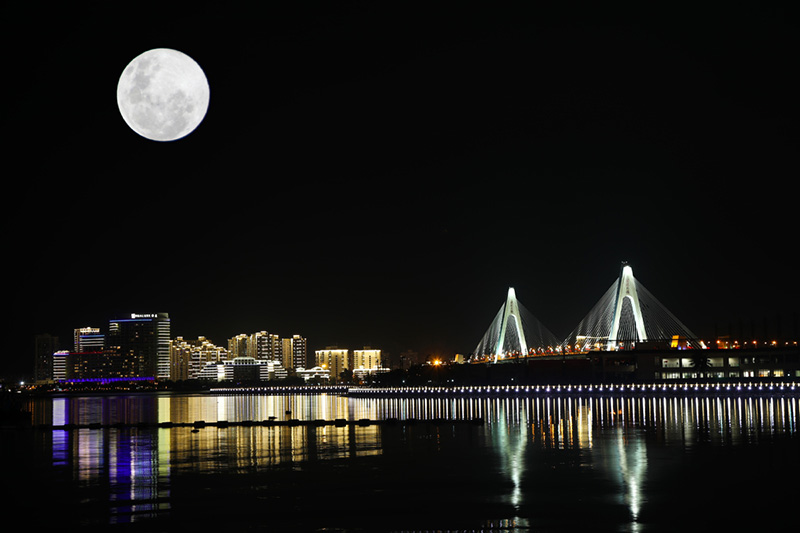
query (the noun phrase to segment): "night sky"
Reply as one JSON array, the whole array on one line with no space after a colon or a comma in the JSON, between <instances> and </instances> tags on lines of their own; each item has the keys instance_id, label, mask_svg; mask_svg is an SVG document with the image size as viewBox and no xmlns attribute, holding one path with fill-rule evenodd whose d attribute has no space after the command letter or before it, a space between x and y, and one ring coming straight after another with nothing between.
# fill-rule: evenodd
<instances>
[{"instance_id":1,"label":"night sky","mask_svg":"<svg viewBox=\"0 0 800 533\"><path fill-rule=\"evenodd\" d=\"M306 337L312 350L335 344L353 349L369 345L393 352L469 353L478 343L512 286L523 305L558 337L565 338L617 278L622 260L630 263L639 282L701 338L740 330L793 335L797 318L798 82L799 29L797 12L754 7L572 10L568 12L450 3L237 3L67 4L18 2L3 7L5 172L4 216L10 346L4 350L0 375L32 370L33 335L46 332L69 339L73 327L104 326L111 317L137 312L169 312L174 336L204 336L223 346L234 334L261 331ZM159 47L179 49L197 61L207 75L212 94L206 120L185 139L164 143L144 139L127 127L116 105L116 84L123 69L137 54Z\"/></svg>"}]
</instances>

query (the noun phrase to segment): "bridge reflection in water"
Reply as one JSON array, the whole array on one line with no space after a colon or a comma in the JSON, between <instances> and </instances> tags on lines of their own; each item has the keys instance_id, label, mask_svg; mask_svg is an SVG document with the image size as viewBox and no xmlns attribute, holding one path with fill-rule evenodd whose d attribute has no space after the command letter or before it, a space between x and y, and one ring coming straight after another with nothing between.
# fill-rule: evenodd
<instances>
[{"instance_id":1,"label":"bridge reflection in water","mask_svg":"<svg viewBox=\"0 0 800 533\"><path fill-rule=\"evenodd\" d=\"M736 498L780 497L768 484L789 473L796 474L797 398L793 396L674 396L586 395L519 397L349 397L334 394L306 395L141 395L110 397L39 398L32 403L35 423L32 447L19 453L48 452L53 476L65 475L85 503L64 516L88 524L178 519L197 524L210 520L242 525L255 520L285 529L350 525L398 527L464 527L494 520L520 527L547 527L551 522L583 527L601 518L628 530L663 519L668 509L674 519L677 510L733 495L726 480L731 471L744 473L746 482L736 486ZM377 423L337 425L167 427L137 426L138 422L244 421L270 419L373 421ZM103 422L102 428L58 429L66 422ZM780 439L790 441L792 453L783 457L773 446ZM691 484L700 471L707 475L701 496ZM720 452L732 461L719 462ZM462 423L482 418L483 424ZM757 458L770 457L769 465Z\"/></svg>"}]
</instances>

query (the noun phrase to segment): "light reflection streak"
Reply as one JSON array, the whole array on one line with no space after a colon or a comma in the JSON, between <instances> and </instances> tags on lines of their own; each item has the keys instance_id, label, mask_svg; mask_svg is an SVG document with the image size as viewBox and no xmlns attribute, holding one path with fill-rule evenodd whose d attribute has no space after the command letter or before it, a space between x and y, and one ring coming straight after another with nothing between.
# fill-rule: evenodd
<instances>
[{"instance_id":1,"label":"light reflection streak","mask_svg":"<svg viewBox=\"0 0 800 533\"><path fill-rule=\"evenodd\" d=\"M525 473L536 459L534 449L608 451L602 437L613 434L616 463L609 472L616 471L633 519L639 516L647 500L647 450L643 440L630 432L645 428L660 443L691 447L700 439L720 446L754 442L780 433L797 433L797 397L632 397L623 395L579 396L543 396L512 398L463 397L455 398L350 398L333 394L261 395L175 395L141 399L137 397L108 398L50 397L46 410L55 426L69 423L158 421L169 422L265 420L414 419L486 420L485 426L476 426L499 455L510 484L508 500L517 508L525 504L529 488L524 485ZM81 486L113 485L111 520L122 521L169 511L169 477L182 472L259 471L273 466L381 454L384 446L382 430L378 425L337 427L331 425L287 427L233 427L192 432L189 428L51 430L52 464L69 466ZM41 420L42 413L34 413L36 420ZM584 460L593 461L591 453Z\"/></svg>"},{"instance_id":2,"label":"light reflection streak","mask_svg":"<svg viewBox=\"0 0 800 533\"><path fill-rule=\"evenodd\" d=\"M624 498L628 505L633 523L638 521L640 511L644 501L642 488L645 481L647 460L645 444L639 439L626 439L621 431L617 437L617 457L619 464L619 473L624 493Z\"/></svg>"},{"instance_id":3,"label":"light reflection streak","mask_svg":"<svg viewBox=\"0 0 800 533\"><path fill-rule=\"evenodd\" d=\"M525 450L527 442L527 432L525 428L528 422L520 423L520 419L514 416L514 411L509 409L507 402L496 402L496 420L494 436L494 447L500 454L502 472L507 473L513 486L508 500L517 511L522 501L522 475L525 468Z\"/></svg>"}]
</instances>

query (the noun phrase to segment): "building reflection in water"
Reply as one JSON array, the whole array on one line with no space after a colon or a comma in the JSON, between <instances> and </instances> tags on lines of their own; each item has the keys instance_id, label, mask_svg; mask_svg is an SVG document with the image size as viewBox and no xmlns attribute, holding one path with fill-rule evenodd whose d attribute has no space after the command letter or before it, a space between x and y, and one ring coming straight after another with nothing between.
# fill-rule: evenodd
<instances>
[{"instance_id":1,"label":"building reflection in water","mask_svg":"<svg viewBox=\"0 0 800 533\"><path fill-rule=\"evenodd\" d=\"M164 513L169 507L168 477L169 469L169 449L160 449L157 430L139 431L133 428L100 430L83 428L75 430L53 429L52 434L53 466L68 466L79 488L92 490L97 486L103 487L109 502L87 501L95 520L111 524L130 522L141 517L149 518ZM114 414L105 412L102 408L106 402L101 398L72 399L60 397L52 399L52 424L58 426L73 423L85 424L99 422L106 416L127 416L127 414Z\"/></svg>"},{"instance_id":2,"label":"building reflection in water","mask_svg":"<svg viewBox=\"0 0 800 533\"><path fill-rule=\"evenodd\" d=\"M481 417L486 425L472 427L499 462L499 470L507 479L508 492L496 496L518 510L541 492L530 475L542 462L541 449L557 454L576 452L583 466L590 466L617 487L616 495L635 523L648 503L647 486L659 482L648 468L648 446L678 446L686 449L704 442L722 446L757 443L778 434L797 433L797 397L706 397L548 396L496 398L352 398L336 395L172 395L52 398L35 409L35 420L55 425L103 423L103 429L52 429L52 465L69 468L80 488L106 487L107 502L94 502L107 523L117 523L170 513L170 477L181 473L256 472L278 466L383 454L385 436L380 425L310 425L206 427L195 431L190 427L136 427L137 422L191 423L197 421L327 420L434 419L471 420Z\"/></svg>"}]
</instances>

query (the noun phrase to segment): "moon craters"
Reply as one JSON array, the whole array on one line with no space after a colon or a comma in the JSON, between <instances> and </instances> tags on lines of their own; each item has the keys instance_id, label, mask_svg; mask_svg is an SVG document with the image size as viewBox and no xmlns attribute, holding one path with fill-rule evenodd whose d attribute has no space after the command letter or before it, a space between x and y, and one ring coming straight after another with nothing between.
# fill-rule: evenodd
<instances>
[{"instance_id":1,"label":"moon craters","mask_svg":"<svg viewBox=\"0 0 800 533\"><path fill-rule=\"evenodd\" d=\"M208 106L209 90L205 75L197 64L185 54L170 49L157 49L144 53L133 60L124 70L119 82L117 95L119 108L126 123L135 131L142 136L153 140L168 141L181 138L192 132L204 118Z\"/></svg>"}]
</instances>

